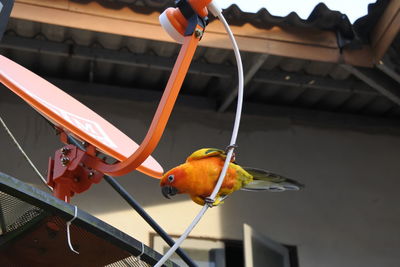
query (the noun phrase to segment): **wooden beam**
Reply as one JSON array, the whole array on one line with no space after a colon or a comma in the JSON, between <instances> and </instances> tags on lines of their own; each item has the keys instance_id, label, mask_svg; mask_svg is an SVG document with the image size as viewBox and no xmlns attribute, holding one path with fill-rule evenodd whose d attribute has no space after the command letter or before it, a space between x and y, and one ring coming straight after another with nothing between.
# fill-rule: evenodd
<instances>
[{"instance_id":1,"label":"wooden beam","mask_svg":"<svg viewBox=\"0 0 400 267\"><path fill-rule=\"evenodd\" d=\"M91 2L87 4L81 4L64 0L17 0L11 15L14 18L81 29L159 41L172 42L170 38L164 31L158 21L158 13L146 14L136 13L127 7L118 10L108 9L95 2ZM348 56L341 55L334 32L317 30L316 29L308 30L296 28L285 28L273 27L269 29L259 29L249 24L231 27L237 39L240 49L244 51L318 61L347 63ZM230 43L221 24L217 21L213 21L207 28L207 32L199 45L207 47L231 49ZM365 56L356 56L351 58L350 64L365 66L370 62L365 60Z\"/></svg>"},{"instance_id":2,"label":"wooden beam","mask_svg":"<svg viewBox=\"0 0 400 267\"><path fill-rule=\"evenodd\" d=\"M116 51L104 48L93 48L72 44L61 43L44 40L40 40L13 36L5 36L0 44L0 48L4 48L31 52L45 54L54 55L71 58L76 58L100 62L105 62L113 64L118 64L128 66L138 67L161 70L170 71L172 70L175 58L155 56L146 54L142 55L135 54L130 52ZM231 78L235 73L236 68L229 66L225 66L217 64L211 64L194 61L191 65L188 73L223 78Z\"/></svg>"},{"instance_id":3,"label":"wooden beam","mask_svg":"<svg viewBox=\"0 0 400 267\"><path fill-rule=\"evenodd\" d=\"M398 87L396 83L392 80L381 76L379 72L377 72L373 69L359 68L353 66L347 65L342 65L342 67L367 84L399 106L400 106L400 93L397 87Z\"/></svg>"},{"instance_id":4,"label":"wooden beam","mask_svg":"<svg viewBox=\"0 0 400 267\"><path fill-rule=\"evenodd\" d=\"M262 83L281 86L288 86L294 88L298 88L301 90L308 88L317 90L330 91L341 93L354 94L376 96L380 95L377 91L370 87L366 86L364 82L360 81L355 82L350 80L336 80L332 78L325 77L314 75L294 73L295 72L273 71L259 71L254 77L252 81L258 83Z\"/></svg>"},{"instance_id":5,"label":"wooden beam","mask_svg":"<svg viewBox=\"0 0 400 267\"><path fill-rule=\"evenodd\" d=\"M375 27L372 31L370 36L371 42L371 47L373 50L375 63L379 63L396 36L399 32L400 28L400 0L392 0L388 5L385 10Z\"/></svg>"},{"instance_id":6,"label":"wooden beam","mask_svg":"<svg viewBox=\"0 0 400 267\"><path fill-rule=\"evenodd\" d=\"M260 55L262 56L255 56L248 65L249 65L249 69L245 72L244 77L244 82L243 80L244 87L252 80L254 76L261 67L265 62L269 56L270 55L264 54ZM238 94L238 84L234 90L230 92L218 109L218 112L223 112L227 110L232 103L236 98Z\"/></svg>"},{"instance_id":7,"label":"wooden beam","mask_svg":"<svg viewBox=\"0 0 400 267\"><path fill-rule=\"evenodd\" d=\"M373 67L373 61L374 63L373 57L373 53L371 48L369 45L365 45L360 49L356 49L352 50L344 49L343 52L342 57L343 55L343 61L337 63L341 63L362 67Z\"/></svg>"},{"instance_id":8,"label":"wooden beam","mask_svg":"<svg viewBox=\"0 0 400 267\"><path fill-rule=\"evenodd\" d=\"M15 0L16 3L23 3L41 6L46 7L57 8L64 9L68 9L69 1L70 0Z\"/></svg>"},{"instance_id":9,"label":"wooden beam","mask_svg":"<svg viewBox=\"0 0 400 267\"><path fill-rule=\"evenodd\" d=\"M386 58L385 56L378 62L379 63L375 66L390 77L396 81L400 84L400 74L395 70L396 66L389 58Z\"/></svg>"}]
</instances>

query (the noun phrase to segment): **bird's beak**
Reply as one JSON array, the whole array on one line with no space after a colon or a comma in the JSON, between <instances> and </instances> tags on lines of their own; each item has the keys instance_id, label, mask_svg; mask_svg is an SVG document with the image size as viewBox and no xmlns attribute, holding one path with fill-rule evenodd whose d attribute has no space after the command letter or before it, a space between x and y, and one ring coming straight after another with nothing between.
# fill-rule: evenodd
<instances>
[{"instance_id":1,"label":"bird's beak","mask_svg":"<svg viewBox=\"0 0 400 267\"><path fill-rule=\"evenodd\" d=\"M170 199L170 196L176 195L178 192L179 191L175 188L171 186L163 186L161 189L161 191L164 197Z\"/></svg>"}]
</instances>

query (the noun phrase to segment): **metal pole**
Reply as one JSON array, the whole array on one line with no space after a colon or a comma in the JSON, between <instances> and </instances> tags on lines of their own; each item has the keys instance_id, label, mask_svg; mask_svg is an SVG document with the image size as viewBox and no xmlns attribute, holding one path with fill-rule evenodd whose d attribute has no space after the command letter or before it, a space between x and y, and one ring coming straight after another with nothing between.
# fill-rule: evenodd
<instances>
[{"instance_id":1,"label":"metal pole","mask_svg":"<svg viewBox=\"0 0 400 267\"><path fill-rule=\"evenodd\" d=\"M132 198L128 192L112 177L104 174L104 179L113 187L115 191L119 193L122 198L124 198L129 205L152 227L169 246L173 246L175 243L169 235L164 231L140 205L136 200ZM179 248L176 252L189 266L193 267L197 266L193 261L184 251Z\"/></svg>"}]
</instances>

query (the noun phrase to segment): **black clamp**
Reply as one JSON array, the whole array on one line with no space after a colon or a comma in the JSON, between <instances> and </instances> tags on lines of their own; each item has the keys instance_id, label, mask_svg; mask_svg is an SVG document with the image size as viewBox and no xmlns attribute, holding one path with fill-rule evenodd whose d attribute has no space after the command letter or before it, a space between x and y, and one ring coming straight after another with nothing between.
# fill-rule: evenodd
<instances>
[{"instance_id":1,"label":"black clamp","mask_svg":"<svg viewBox=\"0 0 400 267\"><path fill-rule=\"evenodd\" d=\"M185 31L185 36L189 36L193 34L195 30L197 25L200 25L204 30L208 22L208 17L201 17L195 12L190 4L187 0L176 0L175 3L176 7L178 7L183 15L188 21L188 25Z\"/></svg>"}]
</instances>

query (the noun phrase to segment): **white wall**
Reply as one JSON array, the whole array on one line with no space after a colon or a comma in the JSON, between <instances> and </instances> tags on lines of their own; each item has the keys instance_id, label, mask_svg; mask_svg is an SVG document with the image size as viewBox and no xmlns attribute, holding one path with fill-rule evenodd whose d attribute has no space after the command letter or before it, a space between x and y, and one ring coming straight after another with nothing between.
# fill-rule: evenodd
<instances>
[{"instance_id":1,"label":"white wall","mask_svg":"<svg viewBox=\"0 0 400 267\"><path fill-rule=\"evenodd\" d=\"M237 192L221 206L210 210L194 231L192 236L235 239L242 239L242 226L245 222L271 238L284 243L298 246L300 267L352 267L356 266L371 267L381 266L390 267L400 266L400 231L399 182L400 166L399 161L400 137L392 135L327 129L296 125L288 119L275 119L244 115L238 142L237 160L243 165L267 169L297 179L306 184L306 188L303 192L263 193ZM225 147L229 142L233 115L179 108L174 113L163 138L153 156L167 169L183 162L188 154L201 147ZM5 89L0 88L0 114L6 120L38 167L45 173L48 156L61 146L47 124L28 107ZM169 234L181 234L201 207L189 201L183 195L168 201L162 197L157 180L135 172L118 179ZM149 243L149 232L154 232L103 181L84 194L74 197L73 203L142 241ZM139 143L143 139L156 105L86 97L83 101L104 116ZM38 180L4 132L0 128L0 170L28 182L39 184Z\"/></svg>"}]
</instances>

